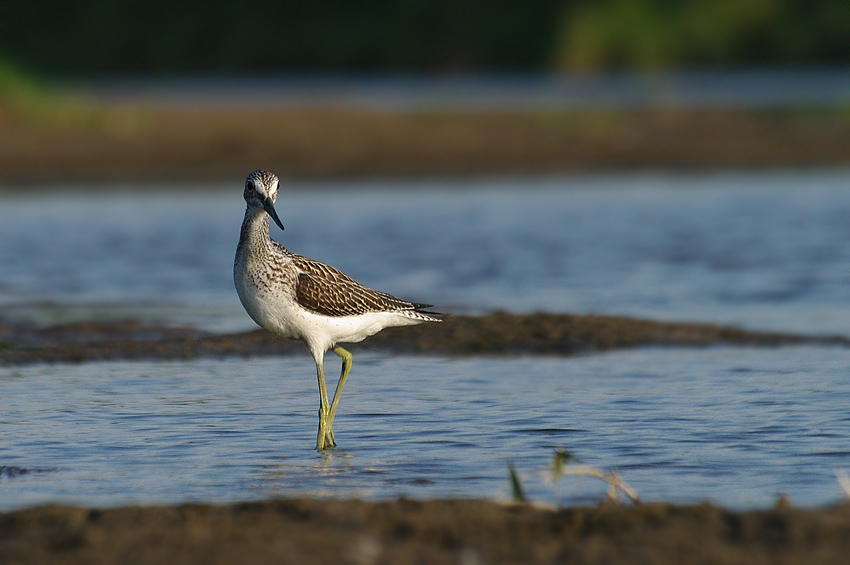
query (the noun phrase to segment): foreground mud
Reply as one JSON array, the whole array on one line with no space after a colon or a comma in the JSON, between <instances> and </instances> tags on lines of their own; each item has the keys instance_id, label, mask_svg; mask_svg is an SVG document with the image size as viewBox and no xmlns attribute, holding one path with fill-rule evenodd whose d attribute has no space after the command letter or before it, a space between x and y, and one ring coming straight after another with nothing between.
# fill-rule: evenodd
<instances>
[{"instance_id":1,"label":"foreground mud","mask_svg":"<svg viewBox=\"0 0 850 565\"><path fill-rule=\"evenodd\" d=\"M448 316L442 323L388 329L351 348L353 352L369 349L378 349L400 353L462 356L467 355L570 355L652 345L679 346L702 346L728 344L755 346L776 346L807 343L849 345L844 337L817 337L765 332L757 332L712 325L684 323L668 323L612 316L553 314L540 313L523 315L494 313L480 316ZM0 366L29 364L43 362L79 362L116 359L187 359L200 357L265 356L297 353L306 354L302 344L278 339L264 330L225 335L214 335L192 330L145 326L132 322L97 323L91 322L40 328L0 323Z\"/></svg>"},{"instance_id":2,"label":"foreground mud","mask_svg":"<svg viewBox=\"0 0 850 565\"><path fill-rule=\"evenodd\" d=\"M594 563L643 564L720 563L729 564L798 563L845 564L850 553L850 504L817 510L799 510L778 505L774 510L735 512L709 505L681 506L662 505L614 506L550 510L473 500L364 502L360 501L296 499L220 506L138 507L98 510L53 506L26 509L0 515L0 562L7 564L30 563L254 563L391 564L426 563L496 564L505 563Z\"/></svg>"}]
</instances>

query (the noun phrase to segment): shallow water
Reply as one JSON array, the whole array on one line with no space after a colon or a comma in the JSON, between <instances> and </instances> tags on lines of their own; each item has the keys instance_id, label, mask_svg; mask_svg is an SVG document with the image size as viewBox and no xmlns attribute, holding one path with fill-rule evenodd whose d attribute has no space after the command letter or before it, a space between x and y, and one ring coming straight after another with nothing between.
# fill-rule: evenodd
<instances>
[{"instance_id":1,"label":"shallow water","mask_svg":"<svg viewBox=\"0 0 850 565\"><path fill-rule=\"evenodd\" d=\"M395 357L371 352L357 355L334 428L340 448L327 457L314 452L317 399L312 363L307 356L249 360L173 362L115 362L0 369L0 463L31 471L0 479L0 510L56 501L90 506L138 503L218 502L298 495L386 498L400 495L423 498L458 497L508 498L507 463L513 460L532 500L568 504L601 500L605 486L593 478L565 479L557 487L543 481L543 473L556 448L564 448L590 465L616 469L645 501L693 502L707 500L738 508L765 507L784 494L796 505L819 505L837 501L842 496L833 471L850 468L850 381L846 378L850 351L836 348L795 347L776 349L645 349L578 358L468 358Z\"/></svg>"},{"instance_id":2,"label":"shallow water","mask_svg":"<svg viewBox=\"0 0 850 565\"><path fill-rule=\"evenodd\" d=\"M450 312L463 313L497 310L611 313L659 319L718 322L756 329L850 335L850 171L598 176L529 180L525 179L394 183L284 184L277 207L287 231L272 230L272 236L296 252L333 264L364 284ZM254 327L238 303L232 283L232 262L244 207L238 180L231 186L187 191L180 187L121 187L92 194L43 193L32 196L0 196L0 317L53 322L84 318L139 318L220 331L236 331Z\"/></svg>"},{"instance_id":3,"label":"shallow water","mask_svg":"<svg viewBox=\"0 0 850 565\"><path fill-rule=\"evenodd\" d=\"M96 505L238 500L293 495L389 497L508 497L507 463L513 460L533 500L570 503L598 501L606 489L594 479L565 479L559 487L546 484L541 473L558 447L604 469L616 468L644 499L677 502L708 500L735 507L767 506L785 494L797 505L827 504L841 497L834 470L850 469L849 350L795 346L778 349L647 349L580 358L440 358L358 354L335 427L341 448L327 458L314 452L317 397L313 365L308 355L254 360L90 363L0 369L0 510L54 501ZM457 313L495 310L612 313L660 319L719 322L757 329L850 335L850 171L760 174L590 176L543 180L285 185L277 205L287 230L272 235L297 252L334 264L365 284ZM70 320L132 318L227 332L253 328L232 288L231 265L244 206L238 183L231 187L118 187L89 194L19 190L0 197L0 317L49 324Z\"/></svg>"},{"instance_id":4,"label":"shallow water","mask_svg":"<svg viewBox=\"0 0 850 565\"><path fill-rule=\"evenodd\" d=\"M456 109L469 111L517 109L684 107L688 108L751 107L761 108L837 104L850 99L850 82L844 69L747 70L639 74L621 73L566 75L505 74L463 75L405 75L385 76L251 77L133 78L105 79L76 86L87 96L111 103L191 108L228 107L338 107L359 109L441 111Z\"/></svg>"}]
</instances>

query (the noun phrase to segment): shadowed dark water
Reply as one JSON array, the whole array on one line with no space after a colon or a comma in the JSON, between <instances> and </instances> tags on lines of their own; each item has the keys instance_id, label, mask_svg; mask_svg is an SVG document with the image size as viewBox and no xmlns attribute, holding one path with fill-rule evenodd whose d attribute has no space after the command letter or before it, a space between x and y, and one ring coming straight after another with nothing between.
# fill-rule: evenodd
<instances>
[{"instance_id":1,"label":"shadowed dark water","mask_svg":"<svg viewBox=\"0 0 850 565\"><path fill-rule=\"evenodd\" d=\"M116 362L0 369L2 420L0 427L0 462L32 472L0 480L0 509L52 502L100 505L238 500L301 495L384 498L400 495L429 498L451 496L497 498L508 497L507 461L513 461L533 500L578 504L603 498L605 485L591 478L564 480L557 488L544 482L543 472L557 447L565 449L589 464L616 469L644 500L683 502L708 500L735 507L768 506L783 494L799 506L836 502L841 494L833 471L850 468L850 382L847 378L850 350L827 348L795 347L778 349L649 349L578 358L453 359L397 357L372 353L357 355L334 428L340 448L327 457L314 452L317 397L311 360L296 357L249 360L174 362Z\"/></svg>"}]
</instances>

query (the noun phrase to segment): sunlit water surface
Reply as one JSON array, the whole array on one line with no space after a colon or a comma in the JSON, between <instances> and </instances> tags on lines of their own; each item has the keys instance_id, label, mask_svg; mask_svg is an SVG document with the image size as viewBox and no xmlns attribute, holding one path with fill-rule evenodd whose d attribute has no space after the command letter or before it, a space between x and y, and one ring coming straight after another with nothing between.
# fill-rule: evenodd
<instances>
[{"instance_id":1,"label":"sunlit water surface","mask_svg":"<svg viewBox=\"0 0 850 565\"><path fill-rule=\"evenodd\" d=\"M52 502L98 505L240 500L293 495L388 497L507 497L507 464L513 460L533 500L569 504L600 500L605 486L587 477L549 486L540 475L558 447L604 469L616 468L645 500L712 501L736 507L767 506L782 494L801 505L826 504L841 497L834 470L850 469L850 352L836 348L797 347L776 349L648 349L577 358L458 358L400 357L382 353L357 354L335 427L340 448L328 457L314 452L317 400L314 368L309 356L223 361L89 363L0 369L0 509ZM334 264L366 284L452 312L511 311L591 312L726 323L757 329L850 335L850 172L838 171L764 174L664 175L458 182L284 185L277 206L287 230L272 235L295 251ZM132 318L227 332L253 328L232 288L231 265L243 211L239 178L231 186L187 191L180 187L124 187L79 194L18 190L0 197L0 317L49 324L70 320Z\"/></svg>"},{"instance_id":2,"label":"sunlit water surface","mask_svg":"<svg viewBox=\"0 0 850 565\"><path fill-rule=\"evenodd\" d=\"M665 319L719 322L759 329L850 335L850 171L604 176L537 180L447 181L392 183L284 184L276 207L287 231L273 227L271 235L295 252L332 264L365 284L413 300L437 305L442 311L464 313L497 310L611 313ZM27 198L25 188L0 199L0 316L51 322L91 317L114 318L132 317L221 331L252 329L232 287L232 263L244 209L239 178L229 187L116 187L93 194L42 193Z\"/></svg>"},{"instance_id":3,"label":"sunlit water surface","mask_svg":"<svg viewBox=\"0 0 850 565\"><path fill-rule=\"evenodd\" d=\"M707 500L738 508L768 506L784 495L797 505L831 504L841 497L834 470L850 468L850 382L847 378L850 351L836 348L793 347L778 349L645 349L578 358L468 358L395 357L376 353L359 354L334 426L340 448L327 456L314 452L317 398L311 361L296 357L222 361L162 362L112 362L1 369L0 461L31 472L0 479L0 509L52 502L100 505L227 501L298 495L385 498L401 495L420 498L459 496L497 499L509 497L507 463L513 460L532 500L573 505L602 499L605 485L593 478L571 479L547 485L543 473L556 448L566 449L584 462L607 469L615 467L644 500L687 502Z\"/></svg>"}]
</instances>

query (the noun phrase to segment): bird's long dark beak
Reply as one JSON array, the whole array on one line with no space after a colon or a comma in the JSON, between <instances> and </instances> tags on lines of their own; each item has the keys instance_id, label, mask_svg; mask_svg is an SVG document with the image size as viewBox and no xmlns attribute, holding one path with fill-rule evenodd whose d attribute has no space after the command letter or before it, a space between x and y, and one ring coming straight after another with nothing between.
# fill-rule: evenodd
<instances>
[{"instance_id":1,"label":"bird's long dark beak","mask_svg":"<svg viewBox=\"0 0 850 565\"><path fill-rule=\"evenodd\" d=\"M280 228L281 230L285 229L275 210L273 203L270 199L265 199L263 202L263 208Z\"/></svg>"}]
</instances>

